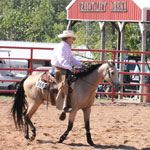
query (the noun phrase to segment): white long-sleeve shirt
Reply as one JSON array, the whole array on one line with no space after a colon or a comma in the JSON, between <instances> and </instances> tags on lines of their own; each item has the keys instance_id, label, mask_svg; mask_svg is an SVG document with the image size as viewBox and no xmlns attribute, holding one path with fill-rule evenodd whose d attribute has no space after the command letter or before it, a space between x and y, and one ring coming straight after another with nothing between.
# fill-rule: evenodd
<instances>
[{"instance_id":1,"label":"white long-sleeve shirt","mask_svg":"<svg viewBox=\"0 0 150 150\"><path fill-rule=\"evenodd\" d=\"M53 51L53 55L51 60L51 64L54 66L66 69L72 70L72 68L71 64L75 66L80 66L83 64L81 63L77 60L74 57L72 53L71 48L68 43L67 43L63 41L55 47Z\"/></svg>"}]
</instances>

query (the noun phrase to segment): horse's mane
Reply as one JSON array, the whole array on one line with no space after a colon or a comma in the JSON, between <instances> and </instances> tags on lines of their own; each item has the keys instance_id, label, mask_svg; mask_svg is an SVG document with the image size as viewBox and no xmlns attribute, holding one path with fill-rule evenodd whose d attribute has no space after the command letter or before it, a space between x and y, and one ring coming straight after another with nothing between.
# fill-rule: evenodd
<instances>
[{"instance_id":1,"label":"horse's mane","mask_svg":"<svg viewBox=\"0 0 150 150\"><path fill-rule=\"evenodd\" d=\"M84 71L81 71L77 72L73 75L76 75L74 76L78 78L83 77L89 74L99 67L100 66L103 64L93 64L95 65L91 65L87 67Z\"/></svg>"}]
</instances>

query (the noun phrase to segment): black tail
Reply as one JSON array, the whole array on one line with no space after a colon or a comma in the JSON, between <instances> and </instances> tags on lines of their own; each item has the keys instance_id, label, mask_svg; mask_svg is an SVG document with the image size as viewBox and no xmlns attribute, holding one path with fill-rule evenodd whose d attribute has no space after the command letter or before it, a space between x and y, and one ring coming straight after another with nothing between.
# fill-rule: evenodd
<instances>
[{"instance_id":1,"label":"black tail","mask_svg":"<svg viewBox=\"0 0 150 150\"><path fill-rule=\"evenodd\" d=\"M26 106L26 102L24 92L23 84L27 77L25 77L20 83L15 95L15 97L12 109L11 110L12 115L14 120L14 122L16 126L17 127L21 128L23 125L24 124L23 119L23 114L25 110L27 105Z\"/></svg>"}]
</instances>

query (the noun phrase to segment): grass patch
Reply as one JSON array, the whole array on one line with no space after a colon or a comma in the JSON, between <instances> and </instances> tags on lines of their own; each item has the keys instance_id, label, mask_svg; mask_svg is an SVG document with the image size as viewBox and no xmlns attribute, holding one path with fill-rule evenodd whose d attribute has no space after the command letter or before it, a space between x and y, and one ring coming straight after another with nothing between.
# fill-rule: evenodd
<instances>
[{"instance_id":1,"label":"grass patch","mask_svg":"<svg viewBox=\"0 0 150 150\"><path fill-rule=\"evenodd\" d=\"M12 95L8 94L1 94L0 92L0 100L13 100L14 99L14 95L10 94Z\"/></svg>"},{"instance_id":2,"label":"grass patch","mask_svg":"<svg viewBox=\"0 0 150 150\"><path fill-rule=\"evenodd\" d=\"M103 97L101 98L95 98L95 102L108 102L112 100L109 98Z\"/></svg>"}]
</instances>

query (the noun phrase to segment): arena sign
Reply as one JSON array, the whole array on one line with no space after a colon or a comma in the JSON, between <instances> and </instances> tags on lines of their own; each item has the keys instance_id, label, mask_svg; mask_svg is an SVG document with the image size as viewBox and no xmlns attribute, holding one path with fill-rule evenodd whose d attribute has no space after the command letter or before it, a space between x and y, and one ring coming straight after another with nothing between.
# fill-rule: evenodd
<instances>
[{"instance_id":1,"label":"arena sign","mask_svg":"<svg viewBox=\"0 0 150 150\"><path fill-rule=\"evenodd\" d=\"M104 2L79 2L79 11L82 12L106 12L107 3L106 1ZM122 2L124 1L115 1L111 2L111 4L110 11L113 12L126 12L127 10L127 3L126 1Z\"/></svg>"},{"instance_id":2,"label":"arena sign","mask_svg":"<svg viewBox=\"0 0 150 150\"><path fill-rule=\"evenodd\" d=\"M82 20L89 21L111 21L131 22L150 22L150 5L149 0L72 0L66 8L67 10L67 19L69 20L73 20L84 21Z\"/></svg>"}]
</instances>

